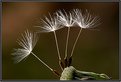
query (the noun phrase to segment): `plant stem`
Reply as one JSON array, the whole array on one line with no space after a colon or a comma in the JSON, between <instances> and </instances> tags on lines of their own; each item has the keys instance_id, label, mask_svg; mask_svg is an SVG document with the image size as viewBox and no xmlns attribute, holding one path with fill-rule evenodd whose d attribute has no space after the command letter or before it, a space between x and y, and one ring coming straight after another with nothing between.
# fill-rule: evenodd
<instances>
[{"instance_id":1,"label":"plant stem","mask_svg":"<svg viewBox=\"0 0 121 82\"><path fill-rule=\"evenodd\" d=\"M68 50L68 43L69 37L70 27L68 27L68 30L66 42L65 55L64 59L67 59L68 52L67 48Z\"/></svg>"},{"instance_id":2,"label":"plant stem","mask_svg":"<svg viewBox=\"0 0 121 82\"><path fill-rule=\"evenodd\" d=\"M52 71L54 70L44 62L37 56L32 52L30 53L35 57L43 64Z\"/></svg>"},{"instance_id":3,"label":"plant stem","mask_svg":"<svg viewBox=\"0 0 121 82\"><path fill-rule=\"evenodd\" d=\"M82 31L82 28L81 28L78 34L73 46L72 51L70 57L72 57L76 44Z\"/></svg>"},{"instance_id":4,"label":"plant stem","mask_svg":"<svg viewBox=\"0 0 121 82\"><path fill-rule=\"evenodd\" d=\"M63 68L64 66L62 61L61 58L59 49L58 44L56 33L54 30L54 35L56 44L58 55L60 68L63 70Z\"/></svg>"},{"instance_id":5,"label":"plant stem","mask_svg":"<svg viewBox=\"0 0 121 82\"><path fill-rule=\"evenodd\" d=\"M55 70L54 70L48 65L38 57L32 52L30 53L35 57L43 64L49 69L56 75L59 77L60 77L60 74Z\"/></svg>"},{"instance_id":6,"label":"plant stem","mask_svg":"<svg viewBox=\"0 0 121 82\"><path fill-rule=\"evenodd\" d=\"M60 51L59 50L57 38L56 33L54 30L54 35L56 44L58 55L59 60L61 60Z\"/></svg>"}]
</instances>

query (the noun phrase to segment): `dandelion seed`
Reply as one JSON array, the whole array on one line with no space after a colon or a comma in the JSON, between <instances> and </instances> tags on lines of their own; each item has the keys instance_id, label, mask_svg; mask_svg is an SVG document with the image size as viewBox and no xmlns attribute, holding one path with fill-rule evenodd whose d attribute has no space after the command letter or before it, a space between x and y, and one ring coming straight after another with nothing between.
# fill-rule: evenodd
<instances>
[{"instance_id":1,"label":"dandelion seed","mask_svg":"<svg viewBox=\"0 0 121 82\"><path fill-rule=\"evenodd\" d=\"M100 18L97 16L92 16L86 9L86 13L85 11L84 16L81 11L82 10L76 9L73 10L74 15L74 19L75 23L77 23L81 29L80 30L75 41L71 52L71 56L69 57L72 57L76 44L82 31L82 29L90 28L94 27L93 28L99 25L100 23Z\"/></svg>"},{"instance_id":2,"label":"dandelion seed","mask_svg":"<svg viewBox=\"0 0 121 82\"><path fill-rule=\"evenodd\" d=\"M61 59L59 50L57 38L56 33L55 31L62 28L62 27L58 22L58 21L57 17L52 18L52 17L49 13L50 19L46 17L45 16L45 20L42 20L43 24L43 27L40 27L46 31L43 32L53 32L54 34L55 39L57 48L58 55L59 59Z\"/></svg>"},{"instance_id":3,"label":"dandelion seed","mask_svg":"<svg viewBox=\"0 0 121 82\"><path fill-rule=\"evenodd\" d=\"M58 20L61 24L62 25L68 27L70 27L74 25L73 17L72 13L69 12L69 14L66 13L64 9L63 12L60 10L56 12L56 14L58 18Z\"/></svg>"},{"instance_id":4,"label":"dandelion seed","mask_svg":"<svg viewBox=\"0 0 121 82\"><path fill-rule=\"evenodd\" d=\"M56 73L56 70L54 70L44 62L37 56L32 52L32 51L36 44L38 40L38 37L36 33L32 33L27 30L27 32L26 30L24 34L22 34L22 38L20 39L18 39L18 44L23 48L15 49L15 52L11 54L15 56L14 60L15 58L15 63L18 63L31 54L36 58L49 69L54 73L54 74L59 75L57 71Z\"/></svg>"},{"instance_id":5,"label":"dandelion seed","mask_svg":"<svg viewBox=\"0 0 121 82\"><path fill-rule=\"evenodd\" d=\"M54 34L56 45L58 55L59 61L59 62L61 69L63 69L62 62L59 49L58 44L57 36L55 31L64 27L61 26L61 24L59 24L57 17L58 16L54 16L52 19L52 17L49 13L50 18L49 18L45 16L45 20L42 19L43 26L42 27L40 26L36 26L42 28L43 30L43 32L53 32Z\"/></svg>"},{"instance_id":6,"label":"dandelion seed","mask_svg":"<svg viewBox=\"0 0 121 82\"><path fill-rule=\"evenodd\" d=\"M27 30L27 32L26 30L24 34L22 34L22 38L18 39L17 43L23 48L21 48L15 49L15 52L11 54L14 55L15 55L15 62L18 63L25 58L31 53L37 42L38 38L36 33L32 33Z\"/></svg>"},{"instance_id":7,"label":"dandelion seed","mask_svg":"<svg viewBox=\"0 0 121 82\"><path fill-rule=\"evenodd\" d=\"M49 13L49 17L46 17L45 15L45 21L44 19L40 19L42 20L41 23L42 21L42 26L36 26L34 27L39 27L43 29L43 30L39 32L52 32L62 28L64 28L60 25L62 24L59 24L57 17L58 16L54 16L52 19L52 17Z\"/></svg>"},{"instance_id":8,"label":"dandelion seed","mask_svg":"<svg viewBox=\"0 0 121 82\"><path fill-rule=\"evenodd\" d=\"M75 23L76 23L82 28L93 28L100 24L100 17L91 15L89 11L85 10L87 11L83 14L82 15L82 11L78 9L74 9L73 11L74 19Z\"/></svg>"}]
</instances>

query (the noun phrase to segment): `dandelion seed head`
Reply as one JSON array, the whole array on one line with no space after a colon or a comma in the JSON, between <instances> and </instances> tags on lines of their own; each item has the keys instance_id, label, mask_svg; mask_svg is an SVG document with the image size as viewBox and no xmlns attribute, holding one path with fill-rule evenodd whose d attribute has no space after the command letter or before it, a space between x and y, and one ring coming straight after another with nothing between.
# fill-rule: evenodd
<instances>
[{"instance_id":1,"label":"dandelion seed head","mask_svg":"<svg viewBox=\"0 0 121 82\"><path fill-rule=\"evenodd\" d=\"M28 31L25 31L24 35L23 33L21 38L17 40L17 42L22 48L15 49L15 52L11 54L15 56L14 60L15 60L16 63L18 63L25 58L31 53L37 42L38 38L36 33L32 33L27 30Z\"/></svg>"},{"instance_id":2,"label":"dandelion seed head","mask_svg":"<svg viewBox=\"0 0 121 82\"><path fill-rule=\"evenodd\" d=\"M63 25L67 27L70 27L74 25L73 16L71 12L69 12L69 14L64 10L62 11L60 10L56 12L57 18L58 16L58 21Z\"/></svg>"},{"instance_id":3,"label":"dandelion seed head","mask_svg":"<svg viewBox=\"0 0 121 82\"><path fill-rule=\"evenodd\" d=\"M59 24L57 17L57 16L52 17L49 13L49 17L46 17L45 15L45 20L41 19L42 21L42 26L37 26L43 29L42 32L52 32L62 28L62 26L63 25Z\"/></svg>"},{"instance_id":4,"label":"dandelion seed head","mask_svg":"<svg viewBox=\"0 0 121 82\"><path fill-rule=\"evenodd\" d=\"M74 16L74 21L82 28L90 28L95 27L100 24L100 18L98 16L94 16L90 14L90 12L86 10L84 14L81 13L83 12L79 9L75 9L73 10Z\"/></svg>"}]
</instances>

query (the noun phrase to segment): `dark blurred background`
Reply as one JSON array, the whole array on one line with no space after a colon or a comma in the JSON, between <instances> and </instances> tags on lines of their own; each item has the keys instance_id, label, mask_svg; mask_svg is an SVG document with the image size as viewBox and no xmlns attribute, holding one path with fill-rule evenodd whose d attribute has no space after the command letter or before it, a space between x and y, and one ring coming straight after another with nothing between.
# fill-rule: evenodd
<instances>
[{"instance_id":1,"label":"dark blurred background","mask_svg":"<svg viewBox=\"0 0 121 82\"><path fill-rule=\"evenodd\" d=\"M56 11L60 9L66 9L64 10L69 11L72 9L76 8L84 10L86 9L91 11L93 13L101 17L102 21L101 20L102 24L91 30L92 29L87 29L83 30L76 46L73 57L73 65L76 69L86 71L90 71L100 73L104 73L106 74L114 80L119 79L119 62L118 64L119 58L119 27L118 29L119 21L119 11L118 7L119 7L118 3L87 3L89 2L83 3L70 3L72 2L68 3L63 2L59 3L35 2L5 2L3 3L2 14L2 44L3 50L2 48L3 64L3 78L4 80L9 79L30 79L37 80L41 79L45 80L52 79L59 79L49 70L40 62L34 57L31 55L21 62L17 64L14 64L12 59L11 52L12 54L14 48L18 48L19 46L16 42L17 38L19 38L22 32L23 33L27 28L34 31L37 29L33 26L40 25L40 19L44 17L44 15L48 15L48 11L49 13L53 13ZM36 46L33 51L36 55L44 61L53 68L58 70L60 73L61 71L58 64L58 59L54 38L53 33L42 33L38 35L40 36L40 38ZM57 35L60 49L61 53L61 56L64 57L65 44L67 31L67 27L57 31ZM71 52L72 46L79 30L79 27L75 27L71 28L69 43L69 53Z\"/></svg>"}]
</instances>

